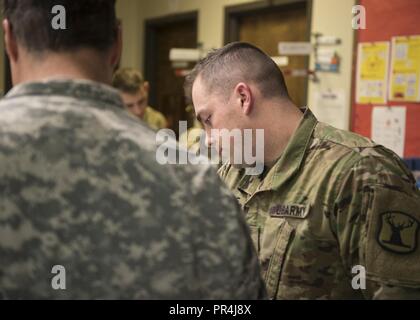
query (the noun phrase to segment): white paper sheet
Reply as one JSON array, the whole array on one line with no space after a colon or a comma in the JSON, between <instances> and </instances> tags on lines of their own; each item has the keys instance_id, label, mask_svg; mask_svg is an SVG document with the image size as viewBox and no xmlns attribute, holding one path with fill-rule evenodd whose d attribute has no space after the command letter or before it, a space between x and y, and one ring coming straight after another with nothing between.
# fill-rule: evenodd
<instances>
[{"instance_id":1,"label":"white paper sheet","mask_svg":"<svg viewBox=\"0 0 420 320\"><path fill-rule=\"evenodd\" d=\"M312 111L314 112L317 117L319 121L323 122L340 129L348 129L347 119L346 112L346 97L345 93L343 89L337 89L333 90L326 90L315 92L315 104Z\"/></svg>"},{"instance_id":2,"label":"white paper sheet","mask_svg":"<svg viewBox=\"0 0 420 320\"><path fill-rule=\"evenodd\" d=\"M372 122L372 140L390 149L396 153L402 158L404 156L406 128L406 107L396 107L376 107L373 109Z\"/></svg>"}]
</instances>

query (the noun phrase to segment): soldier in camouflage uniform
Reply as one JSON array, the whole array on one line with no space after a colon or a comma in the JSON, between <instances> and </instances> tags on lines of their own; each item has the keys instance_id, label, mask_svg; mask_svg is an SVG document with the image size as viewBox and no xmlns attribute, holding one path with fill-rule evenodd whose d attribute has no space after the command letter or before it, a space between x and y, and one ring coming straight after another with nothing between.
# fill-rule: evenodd
<instances>
[{"instance_id":1,"label":"soldier in camouflage uniform","mask_svg":"<svg viewBox=\"0 0 420 320\"><path fill-rule=\"evenodd\" d=\"M124 102L126 109L138 118L142 120L150 127L155 130L166 129L168 124L164 115L148 105L148 101L150 86L148 82L144 80L142 74L137 70L129 68L124 69L121 69L116 72L113 78L113 86L120 91L121 96Z\"/></svg>"},{"instance_id":2,"label":"soldier in camouflage uniform","mask_svg":"<svg viewBox=\"0 0 420 320\"><path fill-rule=\"evenodd\" d=\"M264 52L247 43L234 43L212 53L199 63L187 79L186 92L193 100L198 118L202 120L208 134L208 143L216 144L218 137L212 136L211 129L265 129L265 171L259 176L246 175L244 167L234 166L228 162L220 168L219 174L236 196L244 210L260 260L270 299L420 299L420 251L418 247L420 222L420 193L411 174L396 154L367 139L352 133L339 130L319 122L309 109L300 110L290 101L281 71Z\"/></svg>"},{"instance_id":3,"label":"soldier in camouflage uniform","mask_svg":"<svg viewBox=\"0 0 420 320\"><path fill-rule=\"evenodd\" d=\"M54 1L6 0L5 5L5 30L6 46L10 59L15 87L0 104L0 298L11 299L264 299L265 291L257 259L245 220L233 196L221 185L216 173L208 166L191 167L183 166L161 167L156 162L155 133L124 111L119 92L110 87L113 68L119 57L120 44L113 0L59 1L67 10L68 31L53 32L48 21ZM28 29L36 24L37 30Z\"/></svg>"}]
</instances>

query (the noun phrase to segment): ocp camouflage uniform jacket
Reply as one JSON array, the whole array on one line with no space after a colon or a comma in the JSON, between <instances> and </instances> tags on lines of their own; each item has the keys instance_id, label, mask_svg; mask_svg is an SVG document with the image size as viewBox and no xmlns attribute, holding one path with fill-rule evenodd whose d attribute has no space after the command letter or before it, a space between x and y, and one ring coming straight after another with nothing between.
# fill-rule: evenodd
<instances>
[{"instance_id":1,"label":"ocp camouflage uniform jacket","mask_svg":"<svg viewBox=\"0 0 420 320\"><path fill-rule=\"evenodd\" d=\"M418 247L420 220L420 192L416 189L414 178L396 154L356 134L339 130L319 122L308 109L301 124L284 153L275 165L260 176L246 176L243 170L236 169L228 164L222 166L219 172L222 178L236 195L246 213L247 222L251 228L253 240L258 252L270 298L275 299L329 299L420 298L420 251ZM362 290L364 273L367 279L366 290Z\"/></svg>"}]
</instances>

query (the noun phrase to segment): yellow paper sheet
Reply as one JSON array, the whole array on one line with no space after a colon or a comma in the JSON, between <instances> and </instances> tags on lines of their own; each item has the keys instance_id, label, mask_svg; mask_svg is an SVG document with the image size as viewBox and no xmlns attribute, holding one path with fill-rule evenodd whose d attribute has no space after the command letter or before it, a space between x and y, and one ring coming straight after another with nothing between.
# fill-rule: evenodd
<instances>
[{"instance_id":1,"label":"yellow paper sheet","mask_svg":"<svg viewBox=\"0 0 420 320\"><path fill-rule=\"evenodd\" d=\"M387 90L389 66L389 42L374 42L370 43L360 43L358 51L357 85L356 93L357 103L362 104L381 104L386 103Z\"/></svg>"},{"instance_id":2,"label":"yellow paper sheet","mask_svg":"<svg viewBox=\"0 0 420 320\"><path fill-rule=\"evenodd\" d=\"M390 86L389 99L392 101L420 102L420 34L419 36L399 37L394 37L392 40L392 56L391 67Z\"/></svg>"}]
</instances>

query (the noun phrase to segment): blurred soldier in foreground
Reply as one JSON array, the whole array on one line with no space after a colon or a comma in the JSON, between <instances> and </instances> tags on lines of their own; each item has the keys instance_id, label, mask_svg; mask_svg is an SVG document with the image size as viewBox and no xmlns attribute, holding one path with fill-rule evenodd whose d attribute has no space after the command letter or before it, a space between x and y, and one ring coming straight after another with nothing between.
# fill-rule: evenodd
<instances>
[{"instance_id":1,"label":"blurred soldier in foreground","mask_svg":"<svg viewBox=\"0 0 420 320\"><path fill-rule=\"evenodd\" d=\"M333 128L318 121L309 109L300 110L290 100L282 73L269 56L254 46L244 43L234 43L212 53L199 63L187 79L186 92L193 101L198 119L202 121L208 136L208 143L221 147L220 138L211 129L265 130L264 159L265 171L259 176L247 176L243 167L226 163L220 170L221 177L234 192L246 213L261 263L270 299L391 299L420 298L420 256L419 239L420 217L420 192L416 189L414 177L394 153L358 135Z\"/></svg>"},{"instance_id":2,"label":"blurred soldier in foreground","mask_svg":"<svg viewBox=\"0 0 420 320\"><path fill-rule=\"evenodd\" d=\"M120 32L115 19L115 0L62 0L67 16L67 30L51 29L51 9L56 1L44 0L6 0L4 27L7 52L10 58L14 88L0 104L0 298L11 299L255 299L265 297L257 260L245 222L235 200L219 182L217 175L210 167L159 166L156 161L155 133L125 112L118 92L110 87L113 69L120 56L121 44Z\"/></svg>"},{"instance_id":3,"label":"blurred soldier in foreground","mask_svg":"<svg viewBox=\"0 0 420 320\"><path fill-rule=\"evenodd\" d=\"M113 86L121 92L121 96L128 111L148 124L148 126L155 130L163 129L167 127L167 121L164 115L161 113L148 106L148 99L150 87L149 83L144 80L142 74L138 71L134 69L130 69L121 69L116 72L113 79Z\"/></svg>"}]
</instances>

